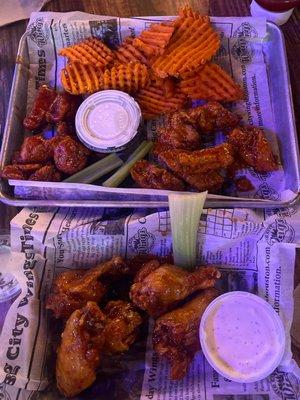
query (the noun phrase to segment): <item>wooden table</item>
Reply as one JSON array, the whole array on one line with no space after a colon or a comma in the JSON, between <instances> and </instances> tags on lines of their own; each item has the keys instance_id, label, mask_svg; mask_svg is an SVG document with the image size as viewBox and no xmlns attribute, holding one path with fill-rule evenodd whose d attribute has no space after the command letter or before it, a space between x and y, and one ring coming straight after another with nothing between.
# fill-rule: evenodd
<instances>
[{"instance_id":1,"label":"wooden table","mask_svg":"<svg viewBox=\"0 0 300 400\"><path fill-rule=\"evenodd\" d=\"M46 5L43 10L48 11L57 11L64 12L78 10L96 14L117 15L121 17L149 15L174 15L180 6L186 4L187 0L118 0L114 1L108 0L53 0ZM11 86L16 55L19 41L26 28L27 21L20 21L1 28L0 29L0 91L1 95L0 102L0 133L2 134L4 127ZM300 135L300 22L300 10L296 10L287 24L282 27L284 34L286 43L295 111L297 127ZM188 2L196 9L201 11L205 14L216 16L237 16L250 15L249 8L251 0L191 0ZM14 208L5 206L0 203L0 228L9 229L9 222L18 211ZM0 324L4 313L4 305L0 305Z\"/></svg>"}]
</instances>

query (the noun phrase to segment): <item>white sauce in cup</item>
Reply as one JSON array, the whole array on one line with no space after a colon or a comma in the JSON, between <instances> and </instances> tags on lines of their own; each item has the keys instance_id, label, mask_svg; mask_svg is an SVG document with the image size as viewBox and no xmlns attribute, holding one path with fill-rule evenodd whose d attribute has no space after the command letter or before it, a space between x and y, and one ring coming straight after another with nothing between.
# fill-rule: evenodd
<instances>
[{"instance_id":1,"label":"white sauce in cup","mask_svg":"<svg viewBox=\"0 0 300 400\"><path fill-rule=\"evenodd\" d=\"M201 320L200 329L200 340L202 349L208 361L217 372L229 379L239 382L252 382L260 380L271 374L279 364L283 356L285 345L285 334L282 322L271 306L258 296L245 292L230 292L215 299L207 308Z\"/></svg>"}]
</instances>

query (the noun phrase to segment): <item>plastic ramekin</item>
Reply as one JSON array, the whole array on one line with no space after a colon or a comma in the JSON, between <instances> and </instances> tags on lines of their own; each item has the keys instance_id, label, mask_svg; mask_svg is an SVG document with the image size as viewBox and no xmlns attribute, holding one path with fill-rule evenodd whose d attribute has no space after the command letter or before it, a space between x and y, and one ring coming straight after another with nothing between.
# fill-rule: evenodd
<instances>
[{"instance_id":1,"label":"plastic ramekin","mask_svg":"<svg viewBox=\"0 0 300 400\"><path fill-rule=\"evenodd\" d=\"M130 96L122 91L114 90L103 90L89 96L79 107L75 119L76 131L79 139L85 146L95 151L104 153L121 151L125 149L133 140L137 135L141 121L141 111L137 102Z\"/></svg>"},{"instance_id":2,"label":"plastic ramekin","mask_svg":"<svg viewBox=\"0 0 300 400\"><path fill-rule=\"evenodd\" d=\"M236 382L245 383L255 382L265 378L271 374L279 365L283 357L285 349L285 333L283 324L280 318L270 304L258 296L250 293L239 291L235 291L227 293L216 298L206 309L202 317L199 330L200 341L202 350L208 362L218 373L226 378ZM243 375L238 372L231 374L227 371L231 368L223 368L222 363L225 365L227 361L220 358L221 362L216 362L212 354L218 348L220 353L222 353L221 349L222 343L218 343L214 350L209 342L213 342L208 338L213 338L209 335L214 335L214 332L207 332L208 327L207 322L209 318L212 319L219 311L218 318L222 317L222 304L230 304L233 300L239 302L239 306L250 304L256 312L261 313L268 318L274 329L273 332L276 332L276 339L278 343L277 350L274 354L269 363L260 366L256 371L257 372L241 378L235 375ZM249 330L249 334L248 337L254 336L254 332ZM236 331L236 336L238 337L240 331Z\"/></svg>"}]
</instances>

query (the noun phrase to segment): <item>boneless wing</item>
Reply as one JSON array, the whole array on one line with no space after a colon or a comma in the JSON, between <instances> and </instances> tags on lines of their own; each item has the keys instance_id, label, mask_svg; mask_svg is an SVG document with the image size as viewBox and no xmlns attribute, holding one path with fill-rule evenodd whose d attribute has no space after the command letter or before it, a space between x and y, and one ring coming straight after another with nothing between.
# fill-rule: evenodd
<instances>
[{"instance_id":1,"label":"boneless wing","mask_svg":"<svg viewBox=\"0 0 300 400\"><path fill-rule=\"evenodd\" d=\"M105 340L103 333L105 322L105 317L95 302L88 302L84 307L73 312L66 323L64 331L61 337L61 342L57 352L56 371L56 379L58 388L66 397L73 397L91 385L96 379L96 371L101 359L101 353Z\"/></svg>"},{"instance_id":2,"label":"boneless wing","mask_svg":"<svg viewBox=\"0 0 300 400\"><path fill-rule=\"evenodd\" d=\"M220 277L220 272L214 267L201 267L193 272L189 272L181 268L172 265L164 264L159 267L145 276L143 280L133 284L130 290L130 297L133 303L138 307L146 311L151 316L156 318L167 311L176 307L178 303L196 291L214 286L216 282Z\"/></svg>"},{"instance_id":3,"label":"boneless wing","mask_svg":"<svg viewBox=\"0 0 300 400\"><path fill-rule=\"evenodd\" d=\"M140 187L145 188L159 189L180 191L184 190L184 182L180 179L176 177L171 173L162 168L151 163L145 160L142 160L135 163L130 172L133 179Z\"/></svg>"},{"instance_id":4,"label":"boneless wing","mask_svg":"<svg viewBox=\"0 0 300 400\"><path fill-rule=\"evenodd\" d=\"M195 353L200 350L199 335L199 325L203 314L206 308L211 302L218 295L218 291L214 288L208 288L200 293L194 298L182 306L161 316L156 321L153 336L153 340L154 348L159 356L167 358L171 365L171 379L182 379L187 372L189 365L193 358Z\"/></svg>"},{"instance_id":5,"label":"boneless wing","mask_svg":"<svg viewBox=\"0 0 300 400\"><path fill-rule=\"evenodd\" d=\"M80 143L72 138L68 136L66 136L55 146L54 151L54 161L56 166L58 170L68 175L71 175L83 169L86 165L90 151Z\"/></svg>"},{"instance_id":6,"label":"boneless wing","mask_svg":"<svg viewBox=\"0 0 300 400\"><path fill-rule=\"evenodd\" d=\"M225 131L225 132L234 128L237 126L240 120L239 116L238 116L225 108L219 103L214 101L212 101L203 105L184 111L176 112L170 115L168 122L169 125L173 126L180 126L184 124L190 124L200 132L200 134L203 134L220 131Z\"/></svg>"},{"instance_id":7,"label":"boneless wing","mask_svg":"<svg viewBox=\"0 0 300 400\"><path fill-rule=\"evenodd\" d=\"M229 137L229 141L235 149L242 160L259 172L269 172L278 169L278 165L275 160L270 144L266 138L263 130L259 128L250 126L248 127L240 127L235 129L230 133Z\"/></svg>"},{"instance_id":8,"label":"boneless wing","mask_svg":"<svg viewBox=\"0 0 300 400\"><path fill-rule=\"evenodd\" d=\"M166 147L174 149L191 150L195 150L199 149L200 145L200 137L196 129L192 126L188 124L181 123L177 125L174 120L173 123L171 121L166 123L166 125L157 129L157 141Z\"/></svg>"},{"instance_id":9,"label":"boneless wing","mask_svg":"<svg viewBox=\"0 0 300 400\"><path fill-rule=\"evenodd\" d=\"M215 147L191 152L178 150L169 150L160 152L158 155L160 161L173 171L180 174L181 172L188 173L205 173L209 171L222 169L227 167L234 162L234 154L232 146L228 142Z\"/></svg>"}]
</instances>

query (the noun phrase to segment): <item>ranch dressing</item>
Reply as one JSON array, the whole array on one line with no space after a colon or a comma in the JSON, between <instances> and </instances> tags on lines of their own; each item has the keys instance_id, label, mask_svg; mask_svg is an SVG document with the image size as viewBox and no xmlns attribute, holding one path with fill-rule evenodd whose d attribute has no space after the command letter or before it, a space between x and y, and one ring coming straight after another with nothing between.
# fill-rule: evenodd
<instances>
[{"instance_id":1,"label":"ranch dressing","mask_svg":"<svg viewBox=\"0 0 300 400\"><path fill-rule=\"evenodd\" d=\"M240 382L252 382L262 379L270 374L278 365L282 358L285 344L284 331L282 322L269 304L257 296L244 292L231 292L219 297L208 307L203 316L200 328L200 339L203 351L211 365L222 375L232 380Z\"/></svg>"}]
</instances>

